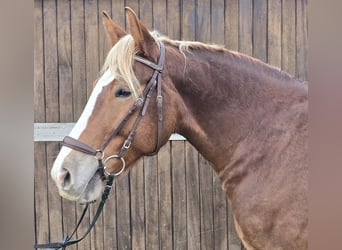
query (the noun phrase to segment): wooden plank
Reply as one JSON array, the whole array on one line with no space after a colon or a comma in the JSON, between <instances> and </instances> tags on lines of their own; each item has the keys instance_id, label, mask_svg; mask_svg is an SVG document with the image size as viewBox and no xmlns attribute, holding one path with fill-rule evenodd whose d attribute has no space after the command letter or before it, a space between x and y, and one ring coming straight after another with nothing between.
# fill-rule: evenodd
<instances>
[{"instance_id":1,"label":"wooden plank","mask_svg":"<svg viewBox=\"0 0 342 250\"><path fill-rule=\"evenodd\" d=\"M185 146L186 162L186 178L187 184L186 182L187 200L187 224L188 246L188 250L196 249L200 249L200 242L201 244L200 235L200 224L201 220L200 215L200 202L199 185L200 185L199 181L198 158L198 153L195 149L190 143L186 142Z\"/></svg>"},{"instance_id":2,"label":"wooden plank","mask_svg":"<svg viewBox=\"0 0 342 250\"><path fill-rule=\"evenodd\" d=\"M253 53L253 46L252 48L253 40L253 15L252 0L240 0L239 3L239 51L243 53L251 56Z\"/></svg>"},{"instance_id":3,"label":"wooden plank","mask_svg":"<svg viewBox=\"0 0 342 250\"><path fill-rule=\"evenodd\" d=\"M282 1L282 69L287 72L293 76L295 76L296 72L296 0L288 0L286 1Z\"/></svg>"},{"instance_id":4,"label":"wooden plank","mask_svg":"<svg viewBox=\"0 0 342 250\"><path fill-rule=\"evenodd\" d=\"M182 1L182 7L181 28L181 40L195 40L196 36L196 5L195 0L190 0L188 1Z\"/></svg>"},{"instance_id":5,"label":"wooden plank","mask_svg":"<svg viewBox=\"0 0 342 250\"><path fill-rule=\"evenodd\" d=\"M228 249L231 250L241 250L242 246L242 244L240 240L237 235L236 231L233 217L233 213L230 206L229 205L228 212Z\"/></svg>"},{"instance_id":6,"label":"wooden plank","mask_svg":"<svg viewBox=\"0 0 342 250\"><path fill-rule=\"evenodd\" d=\"M34 223L35 237L35 243L43 243L48 242L49 238L48 230L49 226L48 216L47 183L46 156L45 151L45 143L36 143L34 145L34 215L35 225ZM39 0L35 0L34 3L34 77L34 122L44 122L45 120L44 73L44 57L43 34L43 2Z\"/></svg>"},{"instance_id":7,"label":"wooden plank","mask_svg":"<svg viewBox=\"0 0 342 250\"><path fill-rule=\"evenodd\" d=\"M102 24L102 11L106 11L110 16L111 14L112 8L111 4L111 0L100 0L102 1L98 1L98 13L94 14L94 15L98 17L99 28L98 30L99 52L98 57L99 55L99 60L101 65L103 64L108 53L111 47L109 43Z\"/></svg>"},{"instance_id":8,"label":"wooden plank","mask_svg":"<svg viewBox=\"0 0 342 250\"><path fill-rule=\"evenodd\" d=\"M166 0L161 0L157 1L154 1L153 4L153 29L158 31L162 34L166 34L167 30L166 18L167 14L166 9L167 11L167 4Z\"/></svg>"},{"instance_id":9,"label":"wooden plank","mask_svg":"<svg viewBox=\"0 0 342 250\"><path fill-rule=\"evenodd\" d=\"M44 43L43 36L43 8L42 4L43 4L42 0L35 0L34 3L34 63L34 122L45 122L45 99L44 94L45 90L44 81L44 46L43 41Z\"/></svg>"},{"instance_id":10,"label":"wooden plank","mask_svg":"<svg viewBox=\"0 0 342 250\"><path fill-rule=\"evenodd\" d=\"M71 1L71 18L72 52L72 64L73 98L73 104L74 120L78 119L85 106L87 98L87 90L85 68L85 47L84 16L84 8L83 1L78 0L76 1Z\"/></svg>"},{"instance_id":11,"label":"wooden plank","mask_svg":"<svg viewBox=\"0 0 342 250\"><path fill-rule=\"evenodd\" d=\"M57 38L56 15L56 3L53 1L44 1L43 11L44 13L44 59L45 73L44 71L45 79L45 105L46 121L51 122L58 122L58 115L59 111L58 102L58 67L57 44Z\"/></svg>"},{"instance_id":12,"label":"wooden plank","mask_svg":"<svg viewBox=\"0 0 342 250\"><path fill-rule=\"evenodd\" d=\"M308 80L308 23L307 4L308 0L297 0L296 3L296 56L297 54L296 61L296 77L301 80L306 81Z\"/></svg>"},{"instance_id":13,"label":"wooden plank","mask_svg":"<svg viewBox=\"0 0 342 250\"><path fill-rule=\"evenodd\" d=\"M77 0L79 1L70 1L71 32L72 64L72 82L73 104L73 118L68 122L77 120L82 112L87 100L87 93L86 62L86 52L85 45L86 41L85 32L85 9L83 1ZM80 243L79 247L89 248L90 246L94 246L97 248L103 247L102 238L100 239L94 238L93 235L102 235L102 229L100 233L98 228L102 226L101 219L99 219L91 233L90 238L89 235L85 242ZM77 219L82 214L83 207L74 203L75 215ZM81 236L85 231L87 226L87 222L77 231L77 236ZM66 211L71 210L73 205L71 202L65 201L63 204L63 210L66 205L67 207ZM90 213L86 215L85 221L91 221L93 215ZM71 218L67 219L71 221ZM91 211L94 210L92 207Z\"/></svg>"},{"instance_id":14,"label":"wooden plank","mask_svg":"<svg viewBox=\"0 0 342 250\"><path fill-rule=\"evenodd\" d=\"M59 72L59 99L60 97L59 106L60 122L69 122L73 121L74 114L73 113L73 80L72 59L73 55L72 51L71 30L71 24L70 15L71 17L70 1L66 0L61 1L57 1L57 9L58 17L57 15L58 33L58 50ZM62 199L63 203L63 220L65 228L64 234L70 234L76 224L76 222L82 212L83 208L75 203ZM87 237L76 246L72 247L75 249L79 248L84 249L90 248L90 237ZM80 237L86 232L88 226L87 223L82 223L77 231L76 235ZM51 144L55 147L54 159L57 155L59 150L58 151L57 145ZM89 222L89 213L84 217L84 222ZM58 193L55 189L55 194L58 195Z\"/></svg>"},{"instance_id":15,"label":"wooden plank","mask_svg":"<svg viewBox=\"0 0 342 250\"><path fill-rule=\"evenodd\" d=\"M257 58L265 62L267 62L267 0L255 0L254 2L253 15L253 57Z\"/></svg>"},{"instance_id":16,"label":"wooden plank","mask_svg":"<svg viewBox=\"0 0 342 250\"><path fill-rule=\"evenodd\" d=\"M171 163L172 185L172 200L173 222L173 248L177 250L183 249L187 249L187 211L186 206L187 208L186 200L187 202L186 181L186 177L185 152L185 142L177 141L172 141L171 144Z\"/></svg>"},{"instance_id":17,"label":"wooden plank","mask_svg":"<svg viewBox=\"0 0 342 250\"><path fill-rule=\"evenodd\" d=\"M47 180L48 198L49 210L48 208L50 226L49 230L50 234L50 242L58 242L62 240L64 235L63 234L63 228L62 205L61 198L58 192L56 185L50 176L50 171L56 156L59 151L59 143L53 142L47 142L46 145L46 159L47 159L46 163L48 172L47 175ZM74 221L74 216L73 219Z\"/></svg>"},{"instance_id":18,"label":"wooden plank","mask_svg":"<svg viewBox=\"0 0 342 250\"><path fill-rule=\"evenodd\" d=\"M213 249L226 249L228 246L228 229L227 225L228 220L227 207L226 193L222 189L222 184L219 178L215 173L213 176L213 207L214 205L213 214L213 219L214 241L214 245Z\"/></svg>"},{"instance_id":19,"label":"wooden plank","mask_svg":"<svg viewBox=\"0 0 342 250\"><path fill-rule=\"evenodd\" d=\"M104 221L103 228L103 249L117 249L117 228L116 223L117 219L116 206L116 185L114 184L113 183L112 188L110 194L105 206L104 205L103 216Z\"/></svg>"},{"instance_id":20,"label":"wooden plank","mask_svg":"<svg viewBox=\"0 0 342 250\"><path fill-rule=\"evenodd\" d=\"M225 10L224 6L225 6L224 0L212 0L211 14L210 19L211 17L211 40L210 38L211 43L219 44L220 45L224 45L225 43L225 18L224 13L225 15Z\"/></svg>"},{"instance_id":21,"label":"wooden plank","mask_svg":"<svg viewBox=\"0 0 342 250\"><path fill-rule=\"evenodd\" d=\"M70 0L62 0L57 2L57 23L58 45L58 69L59 93L59 99L60 121L63 122L71 122L73 119L73 108L72 104L73 100L72 81L72 53L71 49L70 10Z\"/></svg>"},{"instance_id":22,"label":"wooden plank","mask_svg":"<svg viewBox=\"0 0 342 250\"><path fill-rule=\"evenodd\" d=\"M118 177L115 183L116 187L116 220L117 242L117 249L132 249L131 242L131 231L130 208L130 204L129 175L125 175Z\"/></svg>"},{"instance_id":23,"label":"wooden plank","mask_svg":"<svg viewBox=\"0 0 342 250\"><path fill-rule=\"evenodd\" d=\"M44 243L49 242L49 217L48 194L47 185L48 187L47 178L48 175L46 165L46 152L45 143L41 142L37 143L34 143L34 151L35 155L34 160L35 167L34 174L34 194L35 204L34 202L35 210L35 231L36 243Z\"/></svg>"},{"instance_id":24,"label":"wooden plank","mask_svg":"<svg viewBox=\"0 0 342 250\"><path fill-rule=\"evenodd\" d=\"M153 4L152 6L153 1L151 0L141 0L139 3L139 5L135 4L133 5L137 10L136 12L142 22L146 25L149 30L153 29Z\"/></svg>"},{"instance_id":25,"label":"wooden plank","mask_svg":"<svg viewBox=\"0 0 342 250\"><path fill-rule=\"evenodd\" d=\"M181 11L180 2L182 1L168 1L167 4L167 24L166 22L167 28L167 32L165 35L169 36L172 40L173 39L179 40L181 36L181 29L180 24L181 26L181 19L180 21L181 15Z\"/></svg>"},{"instance_id":26,"label":"wooden plank","mask_svg":"<svg viewBox=\"0 0 342 250\"><path fill-rule=\"evenodd\" d=\"M87 99L88 99L93 89L94 83L99 75L100 64L98 51L99 45L99 30L103 29L102 23L102 19L99 22L98 15L102 18L102 14L98 9L98 1L86 1L84 6L85 16L85 43L86 77L87 89L86 91L87 95Z\"/></svg>"},{"instance_id":27,"label":"wooden plank","mask_svg":"<svg viewBox=\"0 0 342 250\"><path fill-rule=\"evenodd\" d=\"M237 51L239 46L238 44L239 34L239 1L237 0L226 0L225 9L225 44L228 49L232 50Z\"/></svg>"},{"instance_id":28,"label":"wooden plank","mask_svg":"<svg viewBox=\"0 0 342 250\"><path fill-rule=\"evenodd\" d=\"M132 249L146 249L145 244L145 207L144 203L145 199L144 184L144 165L143 158L140 158L134 165L130 171L130 179L131 201L131 212L132 234Z\"/></svg>"},{"instance_id":29,"label":"wooden plank","mask_svg":"<svg viewBox=\"0 0 342 250\"><path fill-rule=\"evenodd\" d=\"M146 229L146 249L159 249L159 232L158 227L159 223L158 198L158 160L157 156L152 156L150 157L144 157L145 181L145 193Z\"/></svg>"},{"instance_id":30,"label":"wooden plank","mask_svg":"<svg viewBox=\"0 0 342 250\"><path fill-rule=\"evenodd\" d=\"M161 148L158 154L158 186L159 194L158 192L159 208L159 249L163 249L167 250L169 249L173 249L172 234L172 206L171 169L171 153L170 142L169 142Z\"/></svg>"},{"instance_id":31,"label":"wooden plank","mask_svg":"<svg viewBox=\"0 0 342 250\"><path fill-rule=\"evenodd\" d=\"M128 1L120 1L112 0L112 21L119 25L124 29L125 29L125 10L125 6L130 6Z\"/></svg>"},{"instance_id":32,"label":"wooden plank","mask_svg":"<svg viewBox=\"0 0 342 250\"><path fill-rule=\"evenodd\" d=\"M281 66L281 40L282 42L281 33L281 0L273 0L268 2L268 35L267 33L268 39L268 63L272 65L280 68Z\"/></svg>"},{"instance_id":33,"label":"wooden plank","mask_svg":"<svg viewBox=\"0 0 342 250\"><path fill-rule=\"evenodd\" d=\"M196 40L206 43L209 43L211 39L211 24L210 11L211 7L210 5L210 1L201 0L197 0L196 22Z\"/></svg>"},{"instance_id":34,"label":"wooden plank","mask_svg":"<svg viewBox=\"0 0 342 250\"><path fill-rule=\"evenodd\" d=\"M200 194L199 192L200 198L200 207L201 229L201 236L200 240L201 246L205 249L213 249L214 247L213 242L214 244L213 211L213 171L208 162L204 159L202 155L199 154L198 164L199 166L199 170Z\"/></svg>"},{"instance_id":35,"label":"wooden plank","mask_svg":"<svg viewBox=\"0 0 342 250\"><path fill-rule=\"evenodd\" d=\"M46 121L51 122L59 122L59 64L58 60L59 54L57 54L58 50L57 15L57 6L55 1L44 1L43 7L44 15L44 39L45 71L45 96L46 104L45 108L46 117ZM50 227L49 229L51 241L60 241L63 235L62 225L64 225L64 229L70 225L70 229L74 227L74 223L72 224L62 224L61 204L61 200L50 177L50 171L54 158L58 151L58 143L46 143L46 154L47 182L45 188L48 188L48 193L49 211L48 209ZM75 247L71 249L77 249Z\"/></svg>"}]
</instances>

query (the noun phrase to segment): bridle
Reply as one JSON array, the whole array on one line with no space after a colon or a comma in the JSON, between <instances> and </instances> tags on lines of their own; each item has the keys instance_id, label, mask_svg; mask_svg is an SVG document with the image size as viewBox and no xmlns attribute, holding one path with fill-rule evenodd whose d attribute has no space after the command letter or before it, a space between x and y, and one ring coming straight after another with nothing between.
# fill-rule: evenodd
<instances>
[{"instance_id":1,"label":"bridle","mask_svg":"<svg viewBox=\"0 0 342 250\"><path fill-rule=\"evenodd\" d=\"M75 228L69 237L67 234L62 242L43 244L35 244L34 248L40 248L65 249L66 247L77 243L84 239L94 226L102 210L107 199L113 183L114 177L119 175L124 171L126 163L123 157L131 145L141 120L145 115L154 89L156 88L157 94L156 102L158 119L157 124L157 141L155 150L148 155L153 155L157 153L161 145L163 125L163 115L162 110L163 106L162 87L162 80L161 75L164 67L165 57L165 47L163 43L159 42L160 53L157 64L139 56L134 57L135 60L153 69L154 71L151 78L147 84L139 98L138 97L132 106L116 128L107 138L99 149L95 149L88 145L78 140L68 136L65 137L63 141L63 145L72 149L95 157L98 162L98 172L102 180L107 180L105 188L102 195L100 203L92 221L89 226L85 234L80 238L75 240L71 240L72 237L81 223L88 208L90 202L86 203L81 216ZM118 153L105 157L104 151L113 138L118 135L118 134L130 119L135 112L139 110L140 107L140 111L127 137ZM119 159L123 165L119 171L113 173L106 171L106 164L112 159Z\"/></svg>"}]
</instances>

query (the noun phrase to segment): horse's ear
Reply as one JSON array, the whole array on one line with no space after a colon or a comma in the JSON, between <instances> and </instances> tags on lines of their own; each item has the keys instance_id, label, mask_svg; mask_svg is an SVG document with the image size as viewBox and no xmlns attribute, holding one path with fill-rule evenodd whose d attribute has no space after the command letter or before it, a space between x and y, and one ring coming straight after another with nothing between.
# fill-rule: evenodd
<instances>
[{"instance_id":1,"label":"horse's ear","mask_svg":"<svg viewBox=\"0 0 342 250\"><path fill-rule=\"evenodd\" d=\"M155 60L156 60L159 52L158 51L158 46L154 39L151 35L146 27L138 18L135 13L131 8L127 7L125 7L128 21L128 25L129 31L133 38L135 42L135 44L139 52L141 52L144 56L149 57Z\"/></svg>"},{"instance_id":2,"label":"horse's ear","mask_svg":"<svg viewBox=\"0 0 342 250\"><path fill-rule=\"evenodd\" d=\"M124 36L128 34L119 26L114 23L106 11L103 11L103 23L107 36L109 42L111 46L113 46Z\"/></svg>"}]
</instances>

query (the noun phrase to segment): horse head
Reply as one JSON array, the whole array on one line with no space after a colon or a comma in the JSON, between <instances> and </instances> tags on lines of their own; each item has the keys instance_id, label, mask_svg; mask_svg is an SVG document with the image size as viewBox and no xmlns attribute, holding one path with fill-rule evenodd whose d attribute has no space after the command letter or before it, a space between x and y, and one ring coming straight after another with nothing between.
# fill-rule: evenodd
<instances>
[{"instance_id":1,"label":"horse head","mask_svg":"<svg viewBox=\"0 0 342 250\"><path fill-rule=\"evenodd\" d=\"M127 7L127 14L129 34L111 20L107 13L103 13L103 23L109 41L112 47L103 66L101 77L97 81L86 105L79 119L64 143L53 165L51 175L57 185L60 195L68 199L83 202L92 201L100 195L103 188L101 171L99 171L99 159L104 165L105 173L120 173L127 170L137 159L144 155L149 155L158 151L160 146L166 143L174 128L177 116L167 116L162 113L175 113L175 101L171 97L170 91L166 86L170 85L171 80L168 74L168 67L164 65L165 55L164 45L159 42L147 29L132 10Z\"/></svg>"}]
</instances>

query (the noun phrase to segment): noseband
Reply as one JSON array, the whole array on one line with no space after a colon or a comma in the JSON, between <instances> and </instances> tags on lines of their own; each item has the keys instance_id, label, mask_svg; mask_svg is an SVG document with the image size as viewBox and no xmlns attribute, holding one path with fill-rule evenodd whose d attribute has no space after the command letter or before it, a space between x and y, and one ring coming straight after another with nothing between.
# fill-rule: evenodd
<instances>
[{"instance_id":1,"label":"noseband","mask_svg":"<svg viewBox=\"0 0 342 250\"><path fill-rule=\"evenodd\" d=\"M102 180L107 180L105 189L102 195L101 201L94 217L85 234L81 238L74 240L70 240L79 226L88 208L89 203L86 204L82 214L74 230L70 236L67 235L62 242L43 244L35 244L34 248L66 249L66 247L77 243L84 239L94 226L101 212L108 197L115 176L119 175L124 171L126 163L123 157L126 152L130 147L135 136L136 132L141 120L145 115L154 89L156 88L157 92L157 96L156 101L158 117L157 126L157 141L155 150L148 155L153 155L157 153L161 145L162 133L162 125L163 117L162 110L163 104L162 89L161 85L162 81L161 75L164 67L165 57L165 48L163 43L159 42L160 53L157 64L138 56L133 57L135 60L153 69L154 71L152 76L139 98L137 98L135 102L126 115L122 120L117 127L107 138L103 144L99 149L95 149L88 145L80 141L69 136L66 136L63 141L63 145L72 149L95 157L98 162L98 172ZM113 138L118 135L118 134L130 119L135 112L139 110L140 107L140 111L126 139L118 153L105 157L104 151ZM112 173L106 170L106 166L111 159L119 159L123 165L119 171Z\"/></svg>"}]
</instances>

